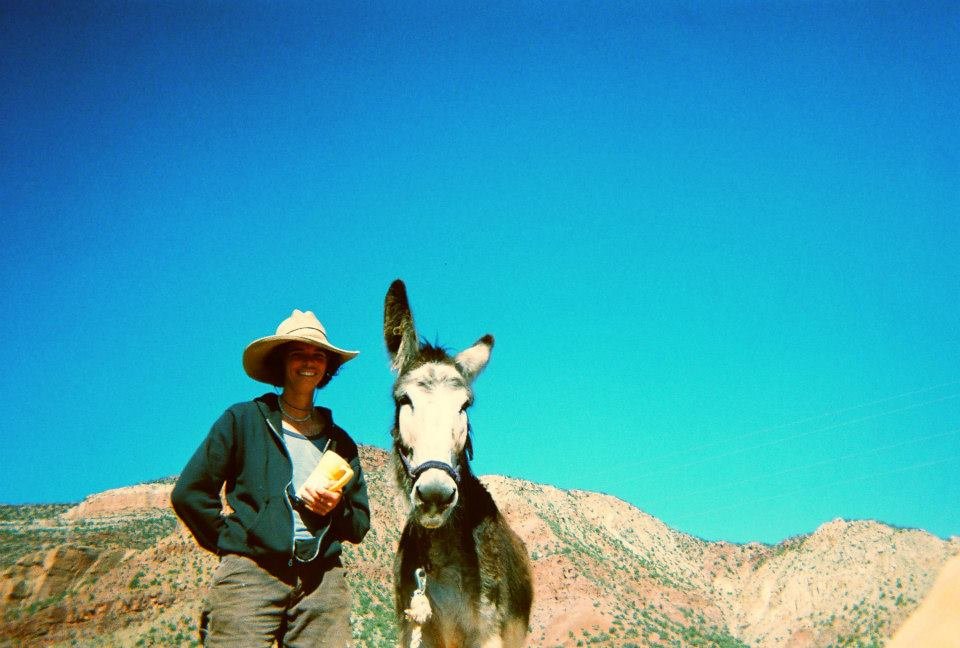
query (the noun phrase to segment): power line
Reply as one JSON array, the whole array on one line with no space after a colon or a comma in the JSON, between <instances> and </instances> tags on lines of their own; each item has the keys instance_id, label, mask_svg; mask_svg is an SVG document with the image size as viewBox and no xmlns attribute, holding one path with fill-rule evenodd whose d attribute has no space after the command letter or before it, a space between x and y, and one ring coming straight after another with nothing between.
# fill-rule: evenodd
<instances>
[{"instance_id":1,"label":"power line","mask_svg":"<svg viewBox=\"0 0 960 648\"><path fill-rule=\"evenodd\" d=\"M951 386L960 385L960 379L923 388L916 389L828 412L799 419L790 422L778 424L750 432L734 437L706 443L675 451L665 457L678 456L685 456L698 451L720 445L725 445L785 428L806 423L830 416L836 416L867 407L906 397L929 392ZM631 467L637 467L654 462L660 462L663 458L656 459L646 459L631 465Z\"/></svg>"},{"instance_id":2,"label":"power line","mask_svg":"<svg viewBox=\"0 0 960 648\"><path fill-rule=\"evenodd\" d=\"M698 519L712 513L741 509L750 504L773 501L781 498L808 494L812 488L823 488L850 484L933 466L960 460L960 455L924 462L859 477L821 483L811 487L806 487L761 498L747 498L726 506L714 507L697 512L679 516L679 521ZM670 523L673 527L678 523L675 517Z\"/></svg>"},{"instance_id":3,"label":"power line","mask_svg":"<svg viewBox=\"0 0 960 648\"><path fill-rule=\"evenodd\" d=\"M732 456L806 437L887 416L954 399L960 397L960 392L946 396L894 409L827 426L774 439L756 445L733 449L725 452L710 454L698 459L680 464L662 466L658 469L635 477L623 479L620 483L630 483L645 479L655 475L678 471L715 460ZM730 440L735 441L752 436L756 436L757 432ZM619 464L619 467L632 468L636 465L624 464ZM722 441L707 445L722 445Z\"/></svg>"},{"instance_id":4,"label":"power line","mask_svg":"<svg viewBox=\"0 0 960 648\"><path fill-rule=\"evenodd\" d=\"M896 443L879 446L816 462L791 467L777 472L762 474L746 479L713 485L709 488L684 493L663 499L656 500L658 504L662 504L676 501L693 496L712 493L755 482L769 479L801 471L810 468L848 461L855 458L890 450L900 447L924 442L945 437L954 436L960 433L960 428L949 431L917 438L910 439Z\"/></svg>"}]
</instances>

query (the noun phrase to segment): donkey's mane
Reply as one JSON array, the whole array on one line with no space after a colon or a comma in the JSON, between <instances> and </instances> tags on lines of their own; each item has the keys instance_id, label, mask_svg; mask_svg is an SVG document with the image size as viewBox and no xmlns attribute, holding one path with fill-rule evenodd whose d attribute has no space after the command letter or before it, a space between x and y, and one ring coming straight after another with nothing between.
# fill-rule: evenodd
<instances>
[{"instance_id":1,"label":"donkey's mane","mask_svg":"<svg viewBox=\"0 0 960 648\"><path fill-rule=\"evenodd\" d=\"M455 364L448 350L438 344L433 344L421 339L419 351L410 366L410 369L429 363L438 363Z\"/></svg>"}]
</instances>

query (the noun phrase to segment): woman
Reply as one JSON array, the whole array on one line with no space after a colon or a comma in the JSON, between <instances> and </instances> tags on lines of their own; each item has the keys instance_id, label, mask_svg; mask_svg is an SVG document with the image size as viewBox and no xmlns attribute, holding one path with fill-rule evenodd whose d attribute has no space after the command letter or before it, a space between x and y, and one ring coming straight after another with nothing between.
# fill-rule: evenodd
<instances>
[{"instance_id":1,"label":"woman","mask_svg":"<svg viewBox=\"0 0 960 648\"><path fill-rule=\"evenodd\" d=\"M227 646L325 646L341 648L350 644L350 594L340 559L342 541L359 543L369 528L369 503L356 445L347 433L334 423L329 409L314 406L314 395L357 353L332 346L321 323L312 312L295 311L277 327L276 334L253 341L243 353L243 366L250 378L282 388L281 394L268 393L251 401L232 405L216 422L183 471L171 495L174 509L202 547L221 556L201 617L201 641L206 647ZM302 487L324 450L332 450L349 462L354 475L342 490ZM224 484L230 513L222 513L220 494Z\"/></svg>"}]
</instances>

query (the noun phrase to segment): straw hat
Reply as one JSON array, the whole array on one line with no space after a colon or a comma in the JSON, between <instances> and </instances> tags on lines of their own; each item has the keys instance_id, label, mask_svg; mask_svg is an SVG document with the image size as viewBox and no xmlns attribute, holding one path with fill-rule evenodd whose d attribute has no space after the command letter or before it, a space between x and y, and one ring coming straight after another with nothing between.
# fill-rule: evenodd
<instances>
[{"instance_id":1,"label":"straw hat","mask_svg":"<svg viewBox=\"0 0 960 648\"><path fill-rule=\"evenodd\" d=\"M272 350L285 343L295 341L304 342L318 347L339 357L339 364L343 364L357 356L359 352L342 349L333 345L328 341L326 330L311 310L305 312L295 309L291 316L281 322L274 335L255 340L248 345L243 354L243 366L246 373L255 380L277 386L283 386L283 373L278 373L277 368L270 366L267 360Z\"/></svg>"}]
</instances>

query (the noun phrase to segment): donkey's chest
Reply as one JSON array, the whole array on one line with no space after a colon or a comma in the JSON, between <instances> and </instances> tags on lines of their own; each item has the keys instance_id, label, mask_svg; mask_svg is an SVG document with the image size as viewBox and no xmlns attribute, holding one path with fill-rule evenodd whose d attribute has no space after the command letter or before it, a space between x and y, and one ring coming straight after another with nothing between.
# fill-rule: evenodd
<instances>
[{"instance_id":1,"label":"donkey's chest","mask_svg":"<svg viewBox=\"0 0 960 648\"><path fill-rule=\"evenodd\" d=\"M437 598L457 598L474 597L478 595L481 579L476 552L463 547L437 545L432 547L426 552L429 587L431 594L436 593Z\"/></svg>"},{"instance_id":2,"label":"donkey's chest","mask_svg":"<svg viewBox=\"0 0 960 648\"><path fill-rule=\"evenodd\" d=\"M443 645L459 645L463 637L474 635L478 621L478 612L484 598L481 592L481 578L476 553L469 548L446 543L436 543L421 554L427 574L426 590L432 609L431 625L436 634L445 638Z\"/></svg>"},{"instance_id":3,"label":"donkey's chest","mask_svg":"<svg viewBox=\"0 0 960 648\"><path fill-rule=\"evenodd\" d=\"M428 623L429 629L427 634L433 638L431 645L445 647L472 647L476 645L475 639L481 632L482 619L490 614L480 590L480 580L476 572L462 570L453 564L440 569L434 568L428 578L427 591L432 610L432 616Z\"/></svg>"}]
</instances>

